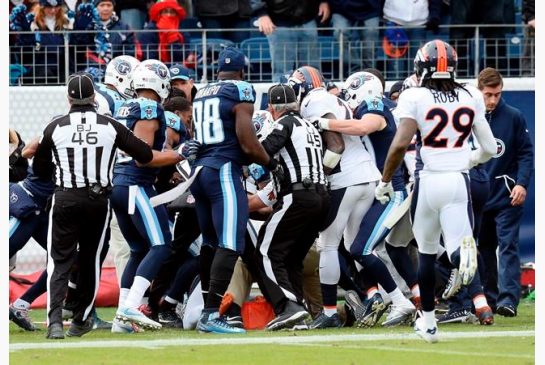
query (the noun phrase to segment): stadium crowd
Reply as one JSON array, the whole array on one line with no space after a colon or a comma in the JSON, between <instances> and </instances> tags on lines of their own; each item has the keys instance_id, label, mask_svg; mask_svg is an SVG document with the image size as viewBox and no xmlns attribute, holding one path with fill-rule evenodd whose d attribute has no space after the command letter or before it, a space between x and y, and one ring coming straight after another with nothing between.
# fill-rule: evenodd
<instances>
[{"instance_id":1,"label":"stadium crowd","mask_svg":"<svg viewBox=\"0 0 545 365\"><path fill-rule=\"evenodd\" d=\"M387 92L383 75L377 68L354 69L343 85L328 85L318 67L301 64L268 90L267 110L254 110L255 90L245 79L247 57L237 47L227 47L219 53L216 80L197 89L193 83L193 71L182 64L182 59L168 59L160 46L155 58L141 61L129 54L118 55L112 39L99 32L94 41L99 58L106 63L104 76L79 71L69 76L67 92L71 113L53 119L41 136L25 144L15 131L10 132L10 259L33 237L48 253L48 266L39 279L24 295L10 304L10 319L27 331L37 330L27 314L33 300L54 286L55 298L48 296L48 339L64 339L60 315L73 321L66 335L79 337L97 328L125 334L168 327L216 333L243 333L252 326L244 321L242 310L255 281L271 310L265 330L412 325L416 333L429 343L439 341L437 324L474 320L485 326L494 324L494 315L516 316L521 293L518 232L527 190L534 167L533 149L523 113L502 100L503 75L491 66L480 71L476 87L457 83L458 53L453 45L435 38L414 51L414 72L407 70L406 79ZM100 199L108 207L101 237L80 239L58 233L70 208L70 193L90 204ZM109 250L114 255L120 288L119 305L112 323L98 318L94 307L101 265ZM42 0L38 5L47 14L53 10L64 25L80 23L87 13L99 16L83 28L119 26L118 35L128 29L113 12L114 0L80 4L75 18L65 17L54 0ZM283 25L268 12L257 22L264 33L277 31ZM170 17L183 17L184 9L167 0L150 6L159 13L171 8ZM39 16L31 20L16 6L14 20L40 23ZM326 20L331 10L325 1L313 9ZM138 155L130 146L134 136L147 145ZM160 44L185 41L181 34L160 38ZM448 312L436 316L435 307L438 300L448 304ZM344 290L345 305L337 308L338 286ZM427 18L426 24L433 32L439 23ZM94 255L89 255L86 244L94 246ZM156 14L155 26L162 27L160 16ZM25 159L32 161L25 176ZM499 247L499 263L493 254Z\"/></svg>"}]
</instances>

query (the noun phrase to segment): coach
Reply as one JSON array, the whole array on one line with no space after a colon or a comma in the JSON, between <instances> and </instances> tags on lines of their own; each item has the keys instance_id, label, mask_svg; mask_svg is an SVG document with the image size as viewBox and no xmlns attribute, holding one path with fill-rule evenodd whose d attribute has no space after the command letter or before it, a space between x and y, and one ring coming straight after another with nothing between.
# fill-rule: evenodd
<instances>
[{"instance_id":1,"label":"coach","mask_svg":"<svg viewBox=\"0 0 545 365\"><path fill-rule=\"evenodd\" d=\"M516 317L521 291L520 280L519 231L527 190L534 167L534 152L523 113L505 102L501 97L503 83L501 74L493 68L485 68L478 76L478 87L483 93L486 109L486 116L497 143L497 154L483 166L489 174L491 192L485 207L479 239L479 249L484 261L486 270L483 279L486 299L494 311L501 316ZM499 266L497 260L496 251L498 247Z\"/></svg>"},{"instance_id":2,"label":"coach","mask_svg":"<svg viewBox=\"0 0 545 365\"><path fill-rule=\"evenodd\" d=\"M141 163L150 163L153 158L153 152L147 144L133 135L127 128L113 119L96 113L94 106L95 91L91 76L86 73L76 73L69 78L67 90L71 107L68 114L57 118L50 122L44 130L35 154L33 166L36 175L43 178L51 178L55 168L56 189L53 196L48 237L48 261L47 265L48 279L47 287L48 339L64 339L62 320L62 305L67 291L68 275L74 260L78 243L80 272L78 287L80 298L79 305L75 308L73 322L65 335L70 336L82 336L93 328L93 319L90 315L98 289L100 269L100 253L107 238L111 212L108 196L111 188L113 162L118 146Z\"/></svg>"}]
</instances>

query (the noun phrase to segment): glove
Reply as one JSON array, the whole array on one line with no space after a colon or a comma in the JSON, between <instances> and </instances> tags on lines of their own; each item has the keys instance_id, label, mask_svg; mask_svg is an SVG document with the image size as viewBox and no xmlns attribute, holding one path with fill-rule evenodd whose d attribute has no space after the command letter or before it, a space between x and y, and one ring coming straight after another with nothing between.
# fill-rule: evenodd
<instances>
[{"instance_id":1,"label":"glove","mask_svg":"<svg viewBox=\"0 0 545 365\"><path fill-rule=\"evenodd\" d=\"M284 180L284 171L282 167L283 166L279 164L277 160L271 158L269 163L266 167L273 175L276 181L281 182Z\"/></svg>"},{"instance_id":2,"label":"glove","mask_svg":"<svg viewBox=\"0 0 545 365\"><path fill-rule=\"evenodd\" d=\"M100 19L98 14L98 10L94 7L92 3L83 3L78 6L74 24L74 29L84 30L89 28L90 24L95 20Z\"/></svg>"},{"instance_id":3,"label":"glove","mask_svg":"<svg viewBox=\"0 0 545 365\"><path fill-rule=\"evenodd\" d=\"M257 182L267 173L265 169L260 165L255 163L252 163L252 164L248 166L248 171L250 176Z\"/></svg>"},{"instance_id":4,"label":"glove","mask_svg":"<svg viewBox=\"0 0 545 365\"><path fill-rule=\"evenodd\" d=\"M320 132L321 132L324 130L328 130L329 128L329 119L325 118L318 118L312 122L313 126Z\"/></svg>"},{"instance_id":5,"label":"glove","mask_svg":"<svg viewBox=\"0 0 545 365\"><path fill-rule=\"evenodd\" d=\"M381 181L377 186L375 190L375 198L383 205L388 203L394 196L394 192L393 187L391 182L385 182Z\"/></svg>"},{"instance_id":6,"label":"glove","mask_svg":"<svg viewBox=\"0 0 545 365\"><path fill-rule=\"evenodd\" d=\"M429 18L426 24L426 31L433 31L434 34L438 34L439 33L439 29L440 21L438 18Z\"/></svg>"},{"instance_id":7,"label":"glove","mask_svg":"<svg viewBox=\"0 0 545 365\"><path fill-rule=\"evenodd\" d=\"M192 165L196 159L198 155L199 151L202 146L202 144L198 141L194 139L191 139L187 141L180 147L179 153Z\"/></svg>"},{"instance_id":8,"label":"glove","mask_svg":"<svg viewBox=\"0 0 545 365\"><path fill-rule=\"evenodd\" d=\"M10 24L9 25L11 30L18 31L29 31L31 22L28 19L27 9L25 5L21 4L13 8L11 13L9 17Z\"/></svg>"}]
</instances>

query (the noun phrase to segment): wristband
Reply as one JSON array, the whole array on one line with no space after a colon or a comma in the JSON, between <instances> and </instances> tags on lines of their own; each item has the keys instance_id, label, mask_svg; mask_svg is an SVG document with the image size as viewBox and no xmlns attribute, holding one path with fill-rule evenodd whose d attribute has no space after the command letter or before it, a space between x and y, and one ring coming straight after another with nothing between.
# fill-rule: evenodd
<instances>
[{"instance_id":1,"label":"wristband","mask_svg":"<svg viewBox=\"0 0 545 365\"><path fill-rule=\"evenodd\" d=\"M319 125L322 130L328 130L330 129L329 124L330 119L326 118L319 118L318 121Z\"/></svg>"},{"instance_id":2,"label":"wristband","mask_svg":"<svg viewBox=\"0 0 545 365\"><path fill-rule=\"evenodd\" d=\"M328 150L327 149L323 157L323 165L329 168L333 169L338 164L340 160L342 155Z\"/></svg>"}]
</instances>

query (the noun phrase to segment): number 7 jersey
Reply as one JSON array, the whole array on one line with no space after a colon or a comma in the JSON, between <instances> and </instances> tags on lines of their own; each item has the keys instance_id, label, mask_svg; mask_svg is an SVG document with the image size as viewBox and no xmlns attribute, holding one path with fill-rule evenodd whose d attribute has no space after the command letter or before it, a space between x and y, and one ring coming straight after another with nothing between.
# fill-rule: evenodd
<instances>
[{"instance_id":1,"label":"number 7 jersey","mask_svg":"<svg viewBox=\"0 0 545 365\"><path fill-rule=\"evenodd\" d=\"M194 164L218 169L226 163L233 162L240 168L247 164L246 157L240 146L236 132L236 116L233 109L236 105L243 102L254 103L255 97L255 91L252 85L244 81L228 80L207 85L198 91L193 102L193 118L195 129L195 138L203 145Z\"/></svg>"},{"instance_id":2,"label":"number 7 jersey","mask_svg":"<svg viewBox=\"0 0 545 365\"><path fill-rule=\"evenodd\" d=\"M452 92L442 92L422 87L410 88L401 93L396 110L396 115L400 118L410 118L416 120L418 126L416 148L416 174L420 171L439 172L459 172L468 170L471 152L468 140L474 124L479 118L486 123L485 114L485 107L482 93L474 87L467 85L465 89L457 88Z\"/></svg>"}]
</instances>

